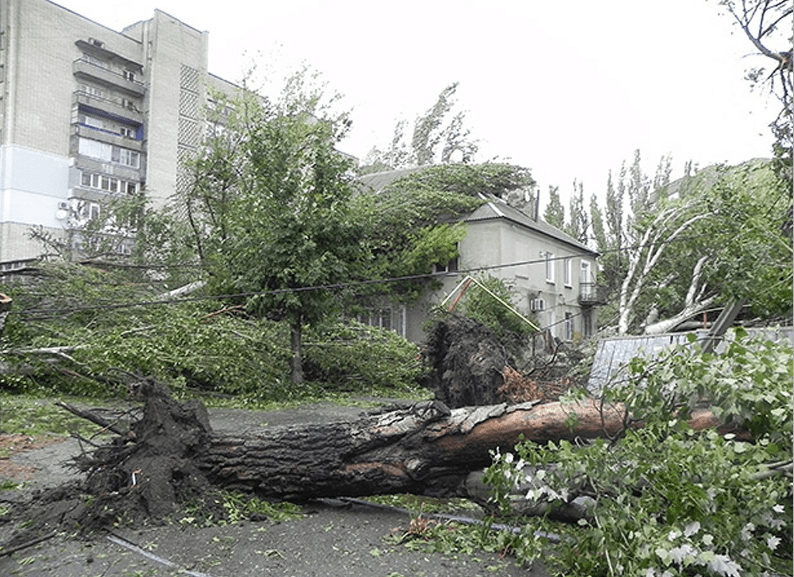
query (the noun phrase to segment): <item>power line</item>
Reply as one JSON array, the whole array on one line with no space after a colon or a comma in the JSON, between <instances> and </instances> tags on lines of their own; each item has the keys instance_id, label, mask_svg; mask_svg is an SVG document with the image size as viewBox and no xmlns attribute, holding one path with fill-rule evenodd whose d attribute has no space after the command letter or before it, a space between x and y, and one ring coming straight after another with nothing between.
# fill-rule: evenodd
<instances>
[{"instance_id":1,"label":"power line","mask_svg":"<svg viewBox=\"0 0 794 577\"><path fill-rule=\"evenodd\" d=\"M182 303L246 298L318 291L332 291L358 287L438 279L510 268L571 259L571 255L542 258L463 269L453 271L400 276L381 279L367 279L319 285L226 294L190 297L98 305L91 305L80 307L28 309L19 311L13 310L9 313L27 317L31 320L43 320L57 314L71 314L80 312L167 305ZM600 255L632 251L660 245L688 241L710 236L710 234L703 234L669 240L663 240L604 251ZM147 265L125 265L121 263L92 262L87 260L85 264L112 266L120 268L137 268L146 269ZM154 265L148 268L193 268L199 265Z\"/></svg>"}]
</instances>

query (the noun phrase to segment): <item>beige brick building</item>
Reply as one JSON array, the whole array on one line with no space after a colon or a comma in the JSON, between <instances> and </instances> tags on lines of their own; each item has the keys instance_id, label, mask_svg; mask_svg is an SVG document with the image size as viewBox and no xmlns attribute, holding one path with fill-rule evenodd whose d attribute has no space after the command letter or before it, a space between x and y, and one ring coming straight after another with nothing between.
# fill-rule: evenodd
<instances>
[{"instance_id":1,"label":"beige brick building","mask_svg":"<svg viewBox=\"0 0 794 577\"><path fill-rule=\"evenodd\" d=\"M179 170L180 161L197 148L204 129L201 117L211 88L231 93L235 85L207 73L208 35L157 9L151 19L132 24L119 33L47 0L0 0L0 270L12 269L42 253L43 246L29 238L30 228L41 226L53 235L63 235L69 224L97 216L105 199L137 193L145 189L155 205L163 205L184 183Z\"/></svg>"}]
</instances>

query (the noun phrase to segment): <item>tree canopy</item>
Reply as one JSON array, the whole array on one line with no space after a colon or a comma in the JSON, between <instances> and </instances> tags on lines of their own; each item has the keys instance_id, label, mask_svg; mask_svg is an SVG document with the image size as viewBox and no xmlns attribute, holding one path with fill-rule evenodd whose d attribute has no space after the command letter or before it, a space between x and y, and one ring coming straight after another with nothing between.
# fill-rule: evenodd
<instances>
[{"instance_id":1,"label":"tree canopy","mask_svg":"<svg viewBox=\"0 0 794 577\"><path fill-rule=\"evenodd\" d=\"M456 104L455 96L459 83L455 82L443 89L432 106L416 118L410 136L407 132L408 124L407 120L401 120L396 124L391 142L384 151L374 146L364 161L361 170L363 174L407 167L425 166L437 164L466 163L473 161L479 148L476 141L471 138L469 129L465 127L465 112L458 112L449 118Z\"/></svg>"},{"instance_id":2,"label":"tree canopy","mask_svg":"<svg viewBox=\"0 0 794 577\"><path fill-rule=\"evenodd\" d=\"M790 221L791 201L786 178L777 170L774 161L751 161L734 167L713 166L668 184L669 163L662 162L655 178L651 180L641 172L638 154L632 167L622 169L616 183L610 175L605 208L602 212L595 199L591 201L591 221L603 268L601 280L612 292L618 332L625 333L641 330L652 332L670 330L681 322L713 307L723 306L734 299L746 302L752 313L764 318L787 317L790 313L791 262Z\"/></svg>"},{"instance_id":3,"label":"tree canopy","mask_svg":"<svg viewBox=\"0 0 794 577\"><path fill-rule=\"evenodd\" d=\"M320 96L298 80L288 84L283 101L273 103L252 93L241 93L233 99L216 95L217 108L222 114L215 131L191 165L194 185L179 198L177 207L187 215L191 233L189 237L212 280L211 286L217 293L239 295L249 313L262 317L287 320L292 330L293 381L302 382L301 346L303 325L312 325L341 309L341 303L329 286L357 279L364 256L361 222L351 214L352 161L334 148L349 126L346 115L328 115L319 106Z\"/></svg>"},{"instance_id":4,"label":"tree canopy","mask_svg":"<svg viewBox=\"0 0 794 577\"><path fill-rule=\"evenodd\" d=\"M355 212L366 224L365 242L371 255L368 278L390 278L429 274L435 265L443 268L458 255L457 243L465 236L465 227L459 220L487 201L480 194L492 194L504 198L516 195L522 198L535 186L529 169L511 164L486 163L474 165L452 164L422 167L395 180L378 193L362 193L355 198ZM409 300L417 298L428 286L427 281L417 280L416 282L391 285L392 296Z\"/></svg>"}]
</instances>

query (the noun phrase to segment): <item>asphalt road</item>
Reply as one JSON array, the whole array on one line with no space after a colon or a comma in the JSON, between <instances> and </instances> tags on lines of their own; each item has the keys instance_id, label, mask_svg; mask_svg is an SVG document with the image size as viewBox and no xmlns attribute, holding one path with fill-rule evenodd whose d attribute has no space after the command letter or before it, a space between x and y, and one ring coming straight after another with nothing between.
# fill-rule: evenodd
<instances>
[{"instance_id":1,"label":"asphalt road","mask_svg":"<svg viewBox=\"0 0 794 577\"><path fill-rule=\"evenodd\" d=\"M76 577L128 577L189 575L195 577L236 577L249 575L370 577L431 576L547 576L542 567L520 568L512 558L485 553L448 555L415 551L396 543L390 536L404 534L411 518L399 512L334 501L318 501L303 505L304 517L275 524L268 520L202 528L186 525L141 526L135 530L116 528L112 533L83 540L67 534L60 534L39 543L0 558L0 575ZM210 423L216 432L237 432L280 425L318 423L352 419L361 414L362 409L323 403L287 410L266 412L231 409L210 409ZM62 442L13 456L14 462L34 470L34 479L26 482L23 490L57 485L73 477L76 473L67 466L68 460L80 451L75 440L67 439ZM11 527L0 524L0 543L10 536ZM0 501L15 498L14 492L0 492Z\"/></svg>"}]
</instances>

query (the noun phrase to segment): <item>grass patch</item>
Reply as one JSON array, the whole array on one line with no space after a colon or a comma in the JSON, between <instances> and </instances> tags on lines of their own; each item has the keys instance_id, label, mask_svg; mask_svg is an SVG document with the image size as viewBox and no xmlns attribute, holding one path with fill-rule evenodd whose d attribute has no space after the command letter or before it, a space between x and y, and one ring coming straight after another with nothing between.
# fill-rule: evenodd
<instances>
[{"instance_id":1,"label":"grass patch","mask_svg":"<svg viewBox=\"0 0 794 577\"><path fill-rule=\"evenodd\" d=\"M22 485L10 479L2 479L0 482L0 491L5 491L12 490L16 489ZM0 517L5 513L0 512ZM2 509L0 506L0 511L2 511Z\"/></svg>"}]
</instances>

